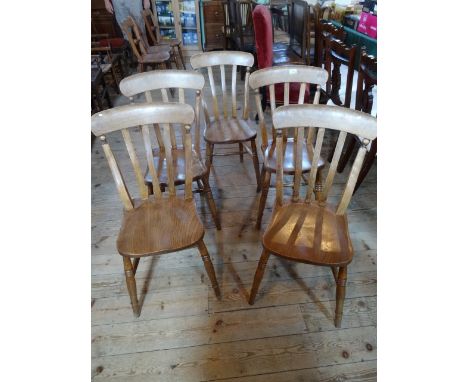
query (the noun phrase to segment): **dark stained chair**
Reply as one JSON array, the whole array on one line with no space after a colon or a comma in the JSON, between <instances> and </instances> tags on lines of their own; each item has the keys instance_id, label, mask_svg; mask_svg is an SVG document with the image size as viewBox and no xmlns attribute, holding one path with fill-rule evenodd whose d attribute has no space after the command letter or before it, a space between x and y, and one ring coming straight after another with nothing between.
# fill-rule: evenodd
<instances>
[{"instance_id":1,"label":"dark stained chair","mask_svg":"<svg viewBox=\"0 0 468 382\"><path fill-rule=\"evenodd\" d=\"M361 54L357 82L355 109L369 114L372 112L373 102L373 97L372 90L377 84L377 60L374 56L367 55L366 51L362 49ZM354 192L356 192L359 187L372 166L375 160L377 153L377 138L372 143L369 151L366 156L360 173L356 185ZM338 173L343 171L351 156L355 147L359 142L359 137L352 137L348 140L346 149L338 165Z\"/></svg>"},{"instance_id":2,"label":"dark stained chair","mask_svg":"<svg viewBox=\"0 0 468 382\"><path fill-rule=\"evenodd\" d=\"M341 107L340 106L310 105L290 105L279 107L273 115L273 125L276 131L277 168L276 173L276 198L272 217L262 239L263 250L258 264L250 294L249 303L253 305L270 255L274 255L292 261L321 266L330 267L336 282L336 303L334 323L336 327L341 327L347 279L347 268L353 258L353 248L349 232L346 211L351 199L364 158L370 144L377 136L376 118L365 113ZM300 180L302 171L301 160L296 160L295 177L291 201L283 201L283 131L291 128L295 129L294 158L301 158L305 128L316 127L316 142L314 147L312 163L305 197L301 199ZM347 134L354 134L362 138L360 147L341 197L337 204L327 200L333 183L339 158ZM319 199L314 201L313 196L319 161L325 130L339 131L339 141Z\"/></svg>"}]
</instances>

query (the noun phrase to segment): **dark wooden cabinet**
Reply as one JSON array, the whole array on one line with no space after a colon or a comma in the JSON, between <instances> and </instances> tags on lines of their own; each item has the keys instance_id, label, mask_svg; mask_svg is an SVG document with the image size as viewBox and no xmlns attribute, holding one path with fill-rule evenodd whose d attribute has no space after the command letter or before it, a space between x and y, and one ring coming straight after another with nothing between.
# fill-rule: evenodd
<instances>
[{"instance_id":1,"label":"dark wooden cabinet","mask_svg":"<svg viewBox=\"0 0 468 382\"><path fill-rule=\"evenodd\" d=\"M108 13L105 7L103 0L91 0L91 34L107 34L111 37L122 37L122 33L115 19L114 15Z\"/></svg>"},{"instance_id":2,"label":"dark wooden cabinet","mask_svg":"<svg viewBox=\"0 0 468 382\"><path fill-rule=\"evenodd\" d=\"M207 51L219 49L226 49L226 41L224 31L225 18L224 11L224 6L222 1L209 1L207 0L202 2L204 37L204 43L203 50Z\"/></svg>"}]
</instances>

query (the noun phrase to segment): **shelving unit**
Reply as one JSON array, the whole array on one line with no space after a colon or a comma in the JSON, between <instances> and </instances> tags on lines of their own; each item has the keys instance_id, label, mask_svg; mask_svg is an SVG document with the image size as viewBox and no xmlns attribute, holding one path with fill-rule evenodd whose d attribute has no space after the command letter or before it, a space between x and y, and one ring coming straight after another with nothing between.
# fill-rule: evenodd
<instances>
[{"instance_id":1,"label":"shelving unit","mask_svg":"<svg viewBox=\"0 0 468 382\"><path fill-rule=\"evenodd\" d=\"M158 26L157 31L159 39L164 40L176 38L182 41L182 50L190 55L190 52L201 51L201 45L200 24L199 15L199 9L198 2L194 0L153 0L153 12L155 13Z\"/></svg>"}]
</instances>

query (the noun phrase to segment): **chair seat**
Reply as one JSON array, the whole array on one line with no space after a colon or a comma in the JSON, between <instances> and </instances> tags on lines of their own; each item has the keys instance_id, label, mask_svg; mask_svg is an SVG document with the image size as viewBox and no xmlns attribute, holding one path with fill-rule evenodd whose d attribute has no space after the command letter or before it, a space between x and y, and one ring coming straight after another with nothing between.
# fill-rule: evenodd
<instances>
[{"instance_id":1,"label":"chair seat","mask_svg":"<svg viewBox=\"0 0 468 382\"><path fill-rule=\"evenodd\" d=\"M175 197L155 198L151 195L150 198L141 202L132 210L124 212L122 223L117 242L117 248L120 255L139 257L176 251L193 245L203 238L204 228L197 214L194 200L188 201Z\"/></svg>"},{"instance_id":2,"label":"chair seat","mask_svg":"<svg viewBox=\"0 0 468 382\"><path fill-rule=\"evenodd\" d=\"M183 148L172 149L172 154L174 166L175 185L185 184L185 154ZM165 157L161 158L159 149L153 149L154 162L157 174L159 174L159 184L167 188L168 186L167 163ZM207 171L206 167L201 159L198 155L195 150L192 150L192 168L193 180L200 179ZM148 169L147 168L145 176L145 184L152 184L152 179Z\"/></svg>"},{"instance_id":3,"label":"chair seat","mask_svg":"<svg viewBox=\"0 0 468 382\"><path fill-rule=\"evenodd\" d=\"M289 137L286 143L286 148L283 160L283 168L285 173L289 174L293 174L295 170L294 161L294 139ZM264 156L264 164L267 170L271 172L275 173L277 164L276 161L276 151L274 145L272 151L272 145L269 145L265 151ZM311 171L311 162L307 148L304 141L302 149L302 173ZM318 166L319 168L324 167L325 161L320 155Z\"/></svg>"},{"instance_id":4,"label":"chair seat","mask_svg":"<svg viewBox=\"0 0 468 382\"><path fill-rule=\"evenodd\" d=\"M352 260L353 252L351 240L349 235L346 215L340 216L335 214L335 207L327 203L314 201L309 204L301 203L293 203L276 208L262 240L264 248L274 254L295 261L319 265L344 266Z\"/></svg>"},{"instance_id":5,"label":"chair seat","mask_svg":"<svg viewBox=\"0 0 468 382\"><path fill-rule=\"evenodd\" d=\"M141 63L146 63L150 64L157 63L163 63L168 60L170 59L170 53L168 52L162 52L160 53L155 53L151 54L149 53L144 55L141 59Z\"/></svg>"},{"instance_id":6,"label":"chair seat","mask_svg":"<svg viewBox=\"0 0 468 382\"><path fill-rule=\"evenodd\" d=\"M251 124L256 125L248 120L240 118L224 118L222 117L218 120L211 116L204 133L204 139L210 143L216 144L225 143L223 144L242 142L251 140L256 137L256 128L251 126Z\"/></svg>"},{"instance_id":7,"label":"chair seat","mask_svg":"<svg viewBox=\"0 0 468 382\"><path fill-rule=\"evenodd\" d=\"M147 53L150 54L154 54L167 52L169 53L171 49L170 45L168 44L160 44L162 45L149 46L148 49Z\"/></svg>"}]
</instances>

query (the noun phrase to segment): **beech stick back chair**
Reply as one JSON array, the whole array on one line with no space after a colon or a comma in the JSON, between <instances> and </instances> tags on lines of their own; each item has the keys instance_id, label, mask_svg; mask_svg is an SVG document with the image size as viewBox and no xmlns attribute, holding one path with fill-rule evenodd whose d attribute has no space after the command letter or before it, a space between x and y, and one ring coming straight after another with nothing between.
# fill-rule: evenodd
<instances>
[{"instance_id":1,"label":"beech stick back chair","mask_svg":"<svg viewBox=\"0 0 468 382\"><path fill-rule=\"evenodd\" d=\"M289 105L280 107L273 114L273 125L276 131L277 168L276 173L276 200L272 218L262 238L263 249L252 286L249 303L253 305L269 256L272 254L293 261L330 267L336 282L336 297L335 326L340 327L341 323L347 276L347 267L353 257L353 249L349 233L346 212L366 153L371 143L377 136L376 118L365 113L336 106L314 105ZM291 202L283 201L283 167L284 159L283 133L290 128L296 129L298 138L294 146L294 158L301 158L305 127L311 129L316 138L306 194L303 200L300 196L300 178L302 171L302 162L296 159L295 176ZM336 172L338 162L347 134L354 134L362 138L360 147L341 197L337 204L327 201ZM326 129L339 131L339 138L333 159L327 175L323 189L318 200L313 200L312 196L317 175L320 155Z\"/></svg>"},{"instance_id":2,"label":"beech stick back chair","mask_svg":"<svg viewBox=\"0 0 468 382\"><path fill-rule=\"evenodd\" d=\"M212 109L214 115L210 115L205 99L202 102L206 125L204 136L206 143L206 155L208 171L210 171L213 159L215 145L238 143L239 149L240 161L243 162L244 149L252 156L257 182L257 191L260 191L260 174L256 143L256 130L255 123L249 120L249 90L248 86L251 67L254 61L253 55L249 53L236 51L214 51L193 55L190 60L192 67L197 70L206 69L208 73L209 85L212 97ZM237 68L246 68L243 101L243 109L239 118L237 108ZM222 94L221 103L221 111L218 102L217 88L214 78L214 72L213 67L219 67ZM226 82L226 66L231 66L231 102L228 101L228 92ZM246 142L250 142L251 147L246 146Z\"/></svg>"},{"instance_id":3,"label":"beech stick back chair","mask_svg":"<svg viewBox=\"0 0 468 382\"><path fill-rule=\"evenodd\" d=\"M264 158L261 174L262 189L256 223L256 228L260 229L261 223L270 185L271 173L276 173L277 156L276 151L276 131L272 127L270 133L271 141L269 141L261 97L261 93L269 95L271 115L275 113L277 100L276 93L282 92L283 96L282 102L285 106L291 103L304 104L305 96L309 94L311 85L317 87L313 103L318 105L321 88L327 83L328 74L326 70L310 66L298 65L288 65L267 68L256 71L250 76L249 82L250 86L255 92L255 97L261 135L261 148ZM292 136L288 138L286 133L283 137L284 156L283 171L289 175L295 175L296 161L301 161L301 172L300 177L311 170L313 147L313 132L310 128L302 147L301 156L296 158L294 154L294 147L297 143L298 137L294 129ZM315 192L320 192L321 186L321 170L325 161L320 157L319 161ZM290 99L291 89L295 90L296 99Z\"/></svg>"},{"instance_id":4,"label":"beech stick back chair","mask_svg":"<svg viewBox=\"0 0 468 382\"><path fill-rule=\"evenodd\" d=\"M194 146L192 152L192 182L196 182L201 186L197 191L205 194L214 221L217 229L221 229L220 224L208 179L208 170L202 160L200 145L200 116L201 94L205 81L203 75L194 71L172 70L162 70L135 74L122 80L120 84L121 92L133 102L135 96L141 94L145 95L146 102L153 102L151 91L160 91L163 102L169 102L168 90L178 88L178 103L186 103L188 92L195 92ZM180 142L177 142L177 137L175 129L170 129L172 157L174 161L174 179L176 186L185 183L185 158L183 137L184 137L183 126L180 135ZM157 148L153 148L154 163L160 178L160 187L163 191L168 185L168 169L164 152L164 144L160 126L155 124L153 128L157 139ZM150 195L153 193L152 179L148 168L144 179Z\"/></svg>"},{"instance_id":5,"label":"beech stick back chair","mask_svg":"<svg viewBox=\"0 0 468 382\"><path fill-rule=\"evenodd\" d=\"M192 168L192 148L191 127L195 114L191 106L178 103L148 103L122 106L96 113L92 117L92 132L99 137L120 197L125 208L117 243L117 249L123 259L126 281L134 314L137 318L141 311L138 301L135 279L135 274L141 257L165 254L193 246L198 247L213 288L219 299L220 292L212 263L203 240L204 228L197 214L192 192L192 182L186 180L183 195L175 191L175 170L173 164L171 145L171 132L174 124L183 124L184 130L185 180L193 179ZM106 139L106 135L117 131L121 131L129 156L137 183L139 194L136 198L131 196L127 184L111 148ZM154 162L149 125L160 124L162 128L162 143L165 149L169 194L165 195L160 191L158 175ZM136 149L129 128L138 126L137 136L141 134L147 163L152 179L154 195L148 194Z\"/></svg>"}]
</instances>

